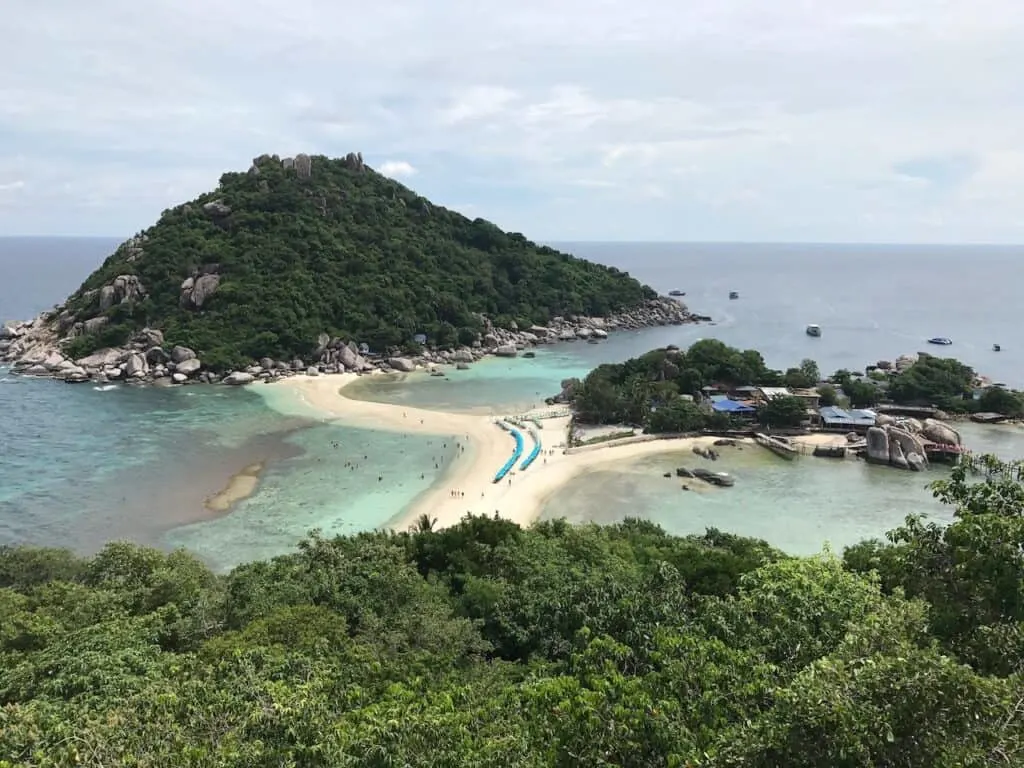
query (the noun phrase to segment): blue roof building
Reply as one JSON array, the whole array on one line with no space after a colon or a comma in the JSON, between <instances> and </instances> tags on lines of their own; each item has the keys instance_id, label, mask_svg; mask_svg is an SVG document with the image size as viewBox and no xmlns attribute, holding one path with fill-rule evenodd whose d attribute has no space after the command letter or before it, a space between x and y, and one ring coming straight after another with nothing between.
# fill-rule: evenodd
<instances>
[{"instance_id":1,"label":"blue roof building","mask_svg":"<svg viewBox=\"0 0 1024 768\"><path fill-rule=\"evenodd\" d=\"M712 405L713 411L741 415L747 414L750 415L755 414L757 410L756 408L734 400L728 399L724 399L716 401Z\"/></svg>"}]
</instances>

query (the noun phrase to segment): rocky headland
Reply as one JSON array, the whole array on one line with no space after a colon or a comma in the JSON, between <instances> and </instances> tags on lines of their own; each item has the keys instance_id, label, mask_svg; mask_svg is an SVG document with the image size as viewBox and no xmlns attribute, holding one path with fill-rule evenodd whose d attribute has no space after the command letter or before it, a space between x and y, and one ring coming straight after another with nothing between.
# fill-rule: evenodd
<instances>
[{"instance_id":1,"label":"rocky headland","mask_svg":"<svg viewBox=\"0 0 1024 768\"><path fill-rule=\"evenodd\" d=\"M360 154L354 152L342 158L261 155L245 173L225 173L214 191L165 211L157 223L124 242L65 302L29 321L0 325L0 360L18 374L57 378L69 383L112 381L178 385L196 382L239 384L291 375L387 370L404 372L446 364L464 367L487 355L514 357L538 345L572 341L599 341L613 331L709 320L689 312L680 301L662 296L620 270L579 259L435 205L364 164Z\"/></svg>"},{"instance_id":2,"label":"rocky headland","mask_svg":"<svg viewBox=\"0 0 1024 768\"><path fill-rule=\"evenodd\" d=\"M26 322L10 322L0 325L0 361L10 365L12 373L59 379L69 383L123 381L142 384L179 385L194 383L218 383L242 385L258 380L273 380L298 373L310 375L339 373L406 372L446 365L464 368L487 356L512 358L535 347L549 344L603 340L615 331L698 322L706 318L691 314L684 305L671 298L654 298L636 308L606 317L556 316L546 326L534 325L526 329L494 327L486 317L480 317L484 330L471 345L438 350L426 350L414 355L371 354L366 343L320 333L313 353L307 357L282 360L265 357L245 367L225 372L206 369L195 349L167 343L161 329L145 328L137 332L124 345L102 348L84 357L72 358L64 352L74 335L61 335L60 329L65 308L59 306Z\"/></svg>"}]
</instances>

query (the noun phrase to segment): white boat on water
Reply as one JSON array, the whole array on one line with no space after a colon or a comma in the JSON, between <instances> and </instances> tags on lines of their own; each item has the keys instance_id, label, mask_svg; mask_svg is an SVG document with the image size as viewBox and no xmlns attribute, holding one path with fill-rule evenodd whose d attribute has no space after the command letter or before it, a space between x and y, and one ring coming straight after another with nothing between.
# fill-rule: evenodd
<instances>
[{"instance_id":1,"label":"white boat on water","mask_svg":"<svg viewBox=\"0 0 1024 768\"><path fill-rule=\"evenodd\" d=\"M821 327L816 324L809 324L806 328L806 335L814 337L821 337Z\"/></svg>"}]
</instances>

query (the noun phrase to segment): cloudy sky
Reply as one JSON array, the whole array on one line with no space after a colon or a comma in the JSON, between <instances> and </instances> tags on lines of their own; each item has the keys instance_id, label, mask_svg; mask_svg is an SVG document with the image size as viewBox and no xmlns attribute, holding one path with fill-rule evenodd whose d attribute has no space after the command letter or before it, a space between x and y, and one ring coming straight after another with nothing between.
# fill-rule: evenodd
<instances>
[{"instance_id":1,"label":"cloudy sky","mask_svg":"<svg viewBox=\"0 0 1024 768\"><path fill-rule=\"evenodd\" d=\"M145 0L3 0L0 40L0 234L128 234L150 225L162 209L208 190L224 169L244 170L254 155L362 151L367 162L436 201L538 239L934 242L1024 242L1024 4L1017 0L549 0L377 0L360 4L343 0Z\"/></svg>"}]
</instances>

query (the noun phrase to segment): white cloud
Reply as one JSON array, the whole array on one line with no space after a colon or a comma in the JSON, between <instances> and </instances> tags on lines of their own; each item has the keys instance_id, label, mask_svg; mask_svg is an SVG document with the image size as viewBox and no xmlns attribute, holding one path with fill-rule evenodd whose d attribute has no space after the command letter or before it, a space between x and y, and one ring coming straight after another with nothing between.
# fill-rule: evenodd
<instances>
[{"instance_id":1,"label":"white cloud","mask_svg":"<svg viewBox=\"0 0 1024 768\"><path fill-rule=\"evenodd\" d=\"M409 163L410 162L389 160L381 164L377 169L382 175L397 179L409 177L415 174L418 170Z\"/></svg>"},{"instance_id":2,"label":"white cloud","mask_svg":"<svg viewBox=\"0 0 1024 768\"><path fill-rule=\"evenodd\" d=\"M119 0L7 0L0 21L0 184L23 183L0 208L0 233L130 233L150 224L162 209L211 188L223 170L245 168L254 155L361 151L370 165L395 178L415 177L417 191L538 238L647 239L654 236L682 239L1020 240L1024 169L1024 48L1024 5L1010 0L833 0L827 4L702 0L674 4L656 0L584 0L455 3L241 0L157 0L128 6ZM951 171L922 180L926 162Z\"/></svg>"}]
</instances>

